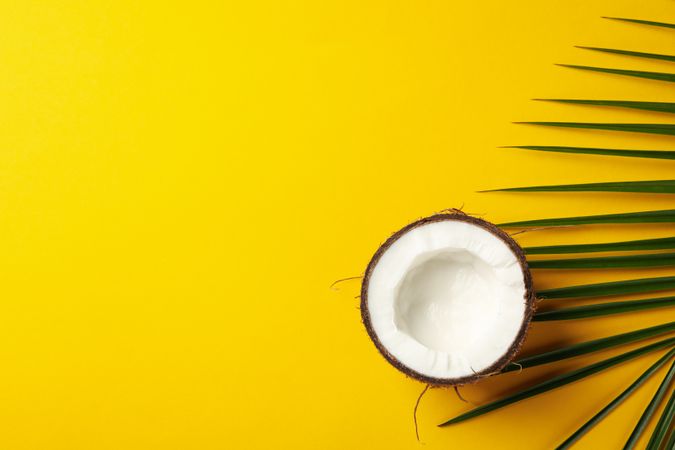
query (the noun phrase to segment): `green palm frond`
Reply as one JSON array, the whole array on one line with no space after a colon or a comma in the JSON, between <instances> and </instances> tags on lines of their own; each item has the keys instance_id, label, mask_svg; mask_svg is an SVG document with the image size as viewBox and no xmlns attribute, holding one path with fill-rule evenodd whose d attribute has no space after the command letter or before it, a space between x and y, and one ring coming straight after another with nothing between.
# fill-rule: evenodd
<instances>
[{"instance_id":1,"label":"green palm frond","mask_svg":"<svg viewBox=\"0 0 675 450\"><path fill-rule=\"evenodd\" d=\"M673 418L673 416L671 416L670 421L667 426L666 429L667 429L671 430L670 435L666 444L663 448L672 450L675 449L675 431L672 431L675 426Z\"/></svg>"},{"instance_id":2,"label":"green palm frond","mask_svg":"<svg viewBox=\"0 0 675 450\"><path fill-rule=\"evenodd\" d=\"M498 226L506 228L517 227L548 227L599 224L629 224L660 223L670 223L675 222L675 210L655 210L648 211L625 213L585 216L543 219L499 223Z\"/></svg>"},{"instance_id":3,"label":"green palm frond","mask_svg":"<svg viewBox=\"0 0 675 450\"><path fill-rule=\"evenodd\" d=\"M674 415L673 417L672 415L668 424L666 428L671 430L669 439L668 440L664 448L672 450L675 449L675 431L673 431L673 428L675 428L674 424L675 420L673 420Z\"/></svg>"},{"instance_id":4,"label":"green palm frond","mask_svg":"<svg viewBox=\"0 0 675 450\"><path fill-rule=\"evenodd\" d=\"M529 122L514 122L517 124L523 124L565 128L586 129L627 132L665 135L675 135L675 125L671 124L654 124L632 123L598 123L576 122L553 122L531 121Z\"/></svg>"},{"instance_id":5,"label":"green palm frond","mask_svg":"<svg viewBox=\"0 0 675 450\"><path fill-rule=\"evenodd\" d=\"M675 237L668 237L666 238L649 239L604 243L559 245L547 246L525 247L523 249L527 255L542 254L559 254L582 253L621 251L633 251L675 249Z\"/></svg>"},{"instance_id":6,"label":"green palm frond","mask_svg":"<svg viewBox=\"0 0 675 450\"><path fill-rule=\"evenodd\" d=\"M593 284L578 285L552 289L537 291L537 297L543 299L583 298L584 297L599 297L640 293L662 291L671 289L675 289L675 276L666 277L645 278Z\"/></svg>"},{"instance_id":7,"label":"green palm frond","mask_svg":"<svg viewBox=\"0 0 675 450\"><path fill-rule=\"evenodd\" d=\"M675 343L675 338L669 338L592 364L554 377L545 381L495 401L480 406L460 415L439 424L439 426L447 426L468 420L515 403L558 388L608 369L617 365L658 350L672 347Z\"/></svg>"},{"instance_id":8,"label":"green palm frond","mask_svg":"<svg viewBox=\"0 0 675 450\"><path fill-rule=\"evenodd\" d=\"M675 266L675 253L659 253L655 254L648 254L621 256L613 256L589 258L577 258L557 259L528 261L529 268L538 269L600 269L623 268L637 268L666 267Z\"/></svg>"},{"instance_id":9,"label":"green palm frond","mask_svg":"<svg viewBox=\"0 0 675 450\"><path fill-rule=\"evenodd\" d=\"M613 17L606 17L608 16L602 18L608 19L627 22L652 26L670 28L675 28L675 24L660 22L644 20L636 19L625 18Z\"/></svg>"},{"instance_id":10,"label":"green palm frond","mask_svg":"<svg viewBox=\"0 0 675 450\"><path fill-rule=\"evenodd\" d=\"M648 353L664 349L669 350L616 397L562 443L558 448L567 449L616 408L675 356L675 336L659 341L554 377L473 409L446 421L438 426L456 424L577 381ZM584 244L549 245L524 247L531 269L597 269L675 267L675 252L547 259L532 259L531 255L675 250L675 237L651 238L637 240ZM503 369L503 373L555 362L625 345L675 332L675 321L629 332L557 348L518 359ZM675 276L641 278L599 283L574 285L536 291L540 300L580 299L675 290ZM604 225L675 223L675 209L666 209L585 216L559 217L507 222L497 225L504 228L562 227L599 224ZM668 296L543 310L534 315L533 321L558 321L599 317L675 306L675 296ZM675 194L675 179L528 186L497 189L492 191L531 192L596 192L662 194ZM675 123L610 123L542 121L515 122L515 123L563 128L638 133L675 137ZM675 160L675 150L647 150L539 145L523 145L506 147L545 152L665 160ZM621 108L670 114L675 114L675 103L625 100L544 98L539 100L567 104ZM667 373L626 443L625 449L633 449L675 379L675 361ZM673 393L654 431L647 449L659 450L667 440L666 448L675 448L675 431L671 432L675 418L675 393ZM558 64L567 68L656 81L675 82L675 73L620 69L585 65ZM675 62L675 55L593 46L579 46L578 48L609 54L670 62ZM647 20L607 17L614 20L656 27L675 29L675 24Z\"/></svg>"},{"instance_id":11,"label":"green palm frond","mask_svg":"<svg viewBox=\"0 0 675 450\"><path fill-rule=\"evenodd\" d=\"M635 342L675 331L675 322L668 323L608 337L580 343L519 359L506 366L501 372L504 373L550 363L603 350Z\"/></svg>"},{"instance_id":12,"label":"green palm frond","mask_svg":"<svg viewBox=\"0 0 675 450\"><path fill-rule=\"evenodd\" d=\"M629 157L640 158L675 160L675 151L634 150L596 148L580 147L552 146L536 146L526 145L524 146L505 146L501 148L513 148L538 151L561 153L583 154L609 156Z\"/></svg>"},{"instance_id":13,"label":"green palm frond","mask_svg":"<svg viewBox=\"0 0 675 450\"><path fill-rule=\"evenodd\" d=\"M647 426L651 418L659 405L663 400L669 388L675 377L675 363L674 361L668 372L662 381L650 402L640 418L624 447L624 450L632 450L643 433Z\"/></svg>"},{"instance_id":14,"label":"green palm frond","mask_svg":"<svg viewBox=\"0 0 675 450\"><path fill-rule=\"evenodd\" d=\"M643 58L652 59L663 60L671 62L675 62L675 56L651 53L640 52L624 50L598 47L580 46L576 46L577 48L595 51L608 53Z\"/></svg>"},{"instance_id":15,"label":"green palm frond","mask_svg":"<svg viewBox=\"0 0 675 450\"><path fill-rule=\"evenodd\" d=\"M656 427L647 446L647 450L656 450L660 449L662 444L666 437L669 431L673 431L671 427L675 413L675 391L673 391ZM672 446L667 448L667 450L672 450Z\"/></svg>"},{"instance_id":16,"label":"green palm frond","mask_svg":"<svg viewBox=\"0 0 675 450\"><path fill-rule=\"evenodd\" d=\"M637 300L623 301L619 301L565 308L537 312L533 317L533 321L548 321L571 320L595 317L654 309L675 306L675 297L665 297Z\"/></svg>"},{"instance_id":17,"label":"green palm frond","mask_svg":"<svg viewBox=\"0 0 675 450\"><path fill-rule=\"evenodd\" d=\"M575 99L568 99L542 98L540 99L534 99L534 100L569 104L624 108L667 113L675 113L675 103L669 102L651 102L633 101L611 100L597 100Z\"/></svg>"},{"instance_id":18,"label":"green palm frond","mask_svg":"<svg viewBox=\"0 0 675 450\"><path fill-rule=\"evenodd\" d=\"M599 67L581 65L565 64L557 64L558 66L586 71L590 71L609 74L641 78L644 79L654 80L668 82L675 82L675 74L673 73L655 72L618 69Z\"/></svg>"},{"instance_id":19,"label":"green palm frond","mask_svg":"<svg viewBox=\"0 0 675 450\"><path fill-rule=\"evenodd\" d=\"M671 349L669 352L652 365L642 374L626 389L618 396L602 409L587 422L556 448L560 450L568 449L594 426L603 419L642 385L657 371L669 361L675 354L675 349Z\"/></svg>"},{"instance_id":20,"label":"green palm frond","mask_svg":"<svg viewBox=\"0 0 675 450\"><path fill-rule=\"evenodd\" d=\"M634 181L612 182L559 185L550 185L504 188L479 191L480 192L616 192L639 193L671 194L675 193L675 180L651 180L649 181Z\"/></svg>"}]
</instances>

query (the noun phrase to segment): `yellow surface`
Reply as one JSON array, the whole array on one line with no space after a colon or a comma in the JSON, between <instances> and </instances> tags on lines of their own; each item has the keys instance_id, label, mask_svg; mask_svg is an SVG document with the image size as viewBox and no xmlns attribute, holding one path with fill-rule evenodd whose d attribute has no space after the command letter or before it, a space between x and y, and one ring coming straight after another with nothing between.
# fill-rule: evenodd
<instances>
[{"instance_id":1,"label":"yellow surface","mask_svg":"<svg viewBox=\"0 0 675 450\"><path fill-rule=\"evenodd\" d=\"M555 62L673 71L667 64L596 54L571 47L576 44L673 53L671 31L601 20L607 15L674 21L673 2L628 0L487 2L420 1L149 2L91 1L0 1L0 42L0 298L0 449L176 449L301 448L305 449L416 448L411 409L423 386L399 374L379 356L364 332L357 307L358 282L343 283L337 293L328 287L337 278L359 275L381 241L410 220L459 205L492 221L673 207L668 196L476 194L475 190L512 185L673 177L670 163L545 154L495 148L511 144L552 144L667 149L673 143L665 138L535 128L510 124L519 120L668 121L664 115L530 102L533 97L611 98L675 101L669 85L559 68ZM438 429L434 425L468 408L452 391L432 390L423 400L418 415L424 448L551 448L619 392L650 363L646 357L614 371L452 428ZM535 326L525 350L639 328L673 319L672 309L624 317ZM626 438L658 382L656 378L580 442L579 449L617 448ZM570 229L519 236L524 244L593 241L671 235L667 226ZM510 375L462 390L467 399L479 403L526 382L598 358L596 354L577 362ZM535 274L538 287L633 277L635 272Z\"/></svg>"}]
</instances>

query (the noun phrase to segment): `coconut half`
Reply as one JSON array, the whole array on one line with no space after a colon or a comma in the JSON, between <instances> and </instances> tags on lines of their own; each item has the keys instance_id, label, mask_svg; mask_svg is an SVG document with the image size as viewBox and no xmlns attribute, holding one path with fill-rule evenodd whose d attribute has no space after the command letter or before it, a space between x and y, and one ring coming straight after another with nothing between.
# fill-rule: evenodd
<instances>
[{"instance_id":1,"label":"coconut half","mask_svg":"<svg viewBox=\"0 0 675 450\"><path fill-rule=\"evenodd\" d=\"M361 313L367 332L382 355L394 366L409 376L430 384L455 385L470 383L501 370L515 356L523 342L534 310L535 301L530 273L522 249L511 237L489 222L457 212L431 216L410 224L396 233L380 247L368 265L361 291Z\"/></svg>"}]
</instances>

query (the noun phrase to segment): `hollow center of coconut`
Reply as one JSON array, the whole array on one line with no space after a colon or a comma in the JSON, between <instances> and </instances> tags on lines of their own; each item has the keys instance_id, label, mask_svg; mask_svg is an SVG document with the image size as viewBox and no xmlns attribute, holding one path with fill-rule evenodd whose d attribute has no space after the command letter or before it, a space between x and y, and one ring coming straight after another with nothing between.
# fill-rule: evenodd
<instances>
[{"instance_id":1,"label":"hollow center of coconut","mask_svg":"<svg viewBox=\"0 0 675 450\"><path fill-rule=\"evenodd\" d=\"M515 353L529 321L529 287L521 254L494 227L484 226L482 221L446 219L428 222L405 229L385 245L368 277L366 308L372 331L388 359L413 376L451 383L470 379L502 367Z\"/></svg>"}]
</instances>

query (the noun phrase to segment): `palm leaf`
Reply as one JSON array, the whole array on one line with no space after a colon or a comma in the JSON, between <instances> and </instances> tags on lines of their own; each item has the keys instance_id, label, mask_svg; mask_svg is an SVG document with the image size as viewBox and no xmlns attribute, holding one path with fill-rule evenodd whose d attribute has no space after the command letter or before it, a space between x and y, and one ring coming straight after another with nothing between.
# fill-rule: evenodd
<instances>
[{"instance_id":1,"label":"palm leaf","mask_svg":"<svg viewBox=\"0 0 675 450\"><path fill-rule=\"evenodd\" d=\"M675 338L669 338L589 365L557 376L513 394L507 396L501 399L480 406L438 425L441 426L446 426L462 422L526 399L566 385L600 372L622 363L656 350L670 347L675 345Z\"/></svg>"},{"instance_id":2,"label":"palm leaf","mask_svg":"<svg viewBox=\"0 0 675 450\"><path fill-rule=\"evenodd\" d=\"M602 283L571 286L559 288L537 291L537 297L544 299L579 298L584 297L597 297L638 293L658 291L666 290L675 288L675 276L669 277L647 278Z\"/></svg>"},{"instance_id":3,"label":"palm leaf","mask_svg":"<svg viewBox=\"0 0 675 450\"><path fill-rule=\"evenodd\" d=\"M536 366L574 357L642 340L650 338L658 335L675 331L675 322L668 323L608 337L580 343L527 357L522 358L506 366L501 372L504 373Z\"/></svg>"},{"instance_id":4,"label":"palm leaf","mask_svg":"<svg viewBox=\"0 0 675 450\"><path fill-rule=\"evenodd\" d=\"M629 132L664 135L675 135L675 125L671 124L652 124L630 123L596 123L574 122L545 122L537 121L535 122L514 122L517 124L524 124L545 126L569 128L589 129L612 131Z\"/></svg>"},{"instance_id":5,"label":"palm leaf","mask_svg":"<svg viewBox=\"0 0 675 450\"><path fill-rule=\"evenodd\" d=\"M533 317L533 321L546 321L569 320L594 317L647 310L671 306L675 306L675 297L663 297L657 298L604 303L565 308L548 311L537 312Z\"/></svg>"},{"instance_id":6,"label":"palm leaf","mask_svg":"<svg viewBox=\"0 0 675 450\"><path fill-rule=\"evenodd\" d=\"M613 182L590 183L559 185L550 185L504 188L480 191L478 192L616 192L639 193L671 194L675 193L675 180L652 180L648 181L635 181Z\"/></svg>"},{"instance_id":7,"label":"palm leaf","mask_svg":"<svg viewBox=\"0 0 675 450\"><path fill-rule=\"evenodd\" d=\"M525 227L587 225L588 224L623 224L646 223L670 223L675 222L675 210L655 210L649 211L600 215L558 218L540 219L521 221L509 222L498 224L501 227Z\"/></svg>"},{"instance_id":8,"label":"palm leaf","mask_svg":"<svg viewBox=\"0 0 675 450\"><path fill-rule=\"evenodd\" d=\"M672 450L675 449L675 431L671 431L670 437L669 438L664 448ZM668 426L672 425L672 420L671 418L671 424Z\"/></svg>"},{"instance_id":9,"label":"palm leaf","mask_svg":"<svg viewBox=\"0 0 675 450\"><path fill-rule=\"evenodd\" d=\"M640 71L597 67L581 65L565 64L557 64L558 66L588 71L619 75L668 82L675 82L675 73Z\"/></svg>"},{"instance_id":10,"label":"palm leaf","mask_svg":"<svg viewBox=\"0 0 675 450\"><path fill-rule=\"evenodd\" d=\"M670 422L667 427L667 428L671 430L671 433L669 438L664 448L672 450L675 449L675 431L672 431L673 427L672 428L673 423L673 419L671 416Z\"/></svg>"},{"instance_id":11,"label":"palm leaf","mask_svg":"<svg viewBox=\"0 0 675 450\"><path fill-rule=\"evenodd\" d=\"M637 57L642 58L652 59L663 60L671 62L675 62L675 56L651 53L640 52L605 48L597 47L579 46L575 46L578 48L589 50L621 55Z\"/></svg>"},{"instance_id":12,"label":"palm leaf","mask_svg":"<svg viewBox=\"0 0 675 450\"><path fill-rule=\"evenodd\" d=\"M614 256L591 258L575 258L528 261L529 268L538 269L597 269L630 268L666 267L675 266L675 253L659 253L655 254L649 254L618 256Z\"/></svg>"},{"instance_id":13,"label":"palm leaf","mask_svg":"<svg viewBox=\"0 0 675 450\"><path fill-rule=\"evenodd\" d=\"M624 447L624 450L629 450L633 449L646 428L649 421L667 393L669 387L675 376L675 362L673 362L667 374L664 378L647 407L640 418Z\"/></svg>"},{"instance_id":14,"label":"palm leaf","mask_svg":"<svg viewBox=\"0 0 675 450\"><path fill-rule=\"evenodd\" d=\"M670 28L675 28L675 24L660 22L643 20L626 18L612 17L604 17L602 18L613 20L628 22L632 23L648 25L652 26Z\"/></svg>"},{"instance_id":15,"label":"palm leaf","mask_svg":"<svg viewBox=\"0 0 675 450\"><path fill-rule=\"evenodd\" d=\"M538 151L562 153L585 154L610 156L629 157L658 159L666 159L671 160L675 159L675 151L632 150L595 148L577 147L553 146L506 146L505 148L515 148Z\"/></svg>"},{"instance_id":16,"label":"palm leaf","mask_svg":"<svg viewBox=\"0 0 675 450\"><path fill-rule=\"evenodd\" d=\"M557 254L580 253L605 252L616 251L634 251L671 249L675 248L675 237L662 238L605 243L561 245L547 246L527 247L523 248L526 254L532 255L537 254Z\"/></svg>"},{"instance_id":17,"label":"palm leaf","mask_svg":"<svg viewBox=\"0 0 675 450\"><path fill-rule=\"evenodd\" d=\"M668 353L661 357L627 388L561 444L560 448L568 448L632 394L675 355L675 337L671 337L557 376L466 412L439 425L444 426L461 422L582 379L656 350L669 349ZM664 324L580 343L522 358L508 365L502 373L554 362L632 343L675 331L675 321ZM675 289L675 276L667 277L635 279L593 284L569 286L538 291L538 297L545 299L584 298L651 292ZM675 266L675 252L614 256L577 257L527 261L532 269L595 269ZM595 224L626 224L675 223L675 209L530 220L502 223L500 227L550 227ZM638 311L675 305L675 296L597 304L540 312L533 317L535 321L565 320ZM629 192L675 194L675 180L658 180L516 187L497 190L523 192ZM554 245L525 248L527 255L675 249L675 236L666 238L592 244ZM659 123L526 122L517 123L566 128L641 133L670 136L675 136L675 124ZM675 151L666 151L555 146L516 146L516 148L550 152L675 160ZM581 105L627 108L636 110L675 114L675 103L669 102L553 98L540 100ZM675 82L675 73L619 69L593 66L560 64L560 66L582 70L658 81ZM626 444L631 449L667 391L667 387L675 376L675 362ZM648 447L656 450L668 436L675 413L675 394L673 394ZM671 62L675 62L675 55L609 48L584 46L580 48L603 53ZM658 27L675 28L675 24L634 19L610 18L616 20ZM668 442L669 447L675 445L675 432Z\"/></svg>"},{"instance_id":18,"label":"palm leaf","mask_svg":"<svg viewBox=\"0 0 675 450\"><path fill-rule=\"evenodd\" d=\"M634 109L667 113L675 113L675 103L667 102L653 102L631 101L607 100L593 100L571 99L536 99L534 100L569 104L586 105L597 106L614 107Z\"/></svg>"},{"instance_id":19,"label":"palm leaf","mask_svg":"<svg viewBox=\"0 0 675 450\"><path fill-rule=\"evenodd\" d=\"M672 349L665 355L652 365L642 374L626 389L595 415L561 444L557 449L561 450L569 448L593 427L603 419L620 404L641 386L657 371L669 361L675 354L675 349Z\"/></svg>"},{"instance_id":20,"label":"palm leaf","mask_svg":"<svg viewBox=\"0 0 675 450\"><path fill-rule=\"evenodd\" d=\"M648 450L658 450L666 437L675 414L675 391L673 391L656 427L646 448Z\"/></svg>"}]
</instances>

